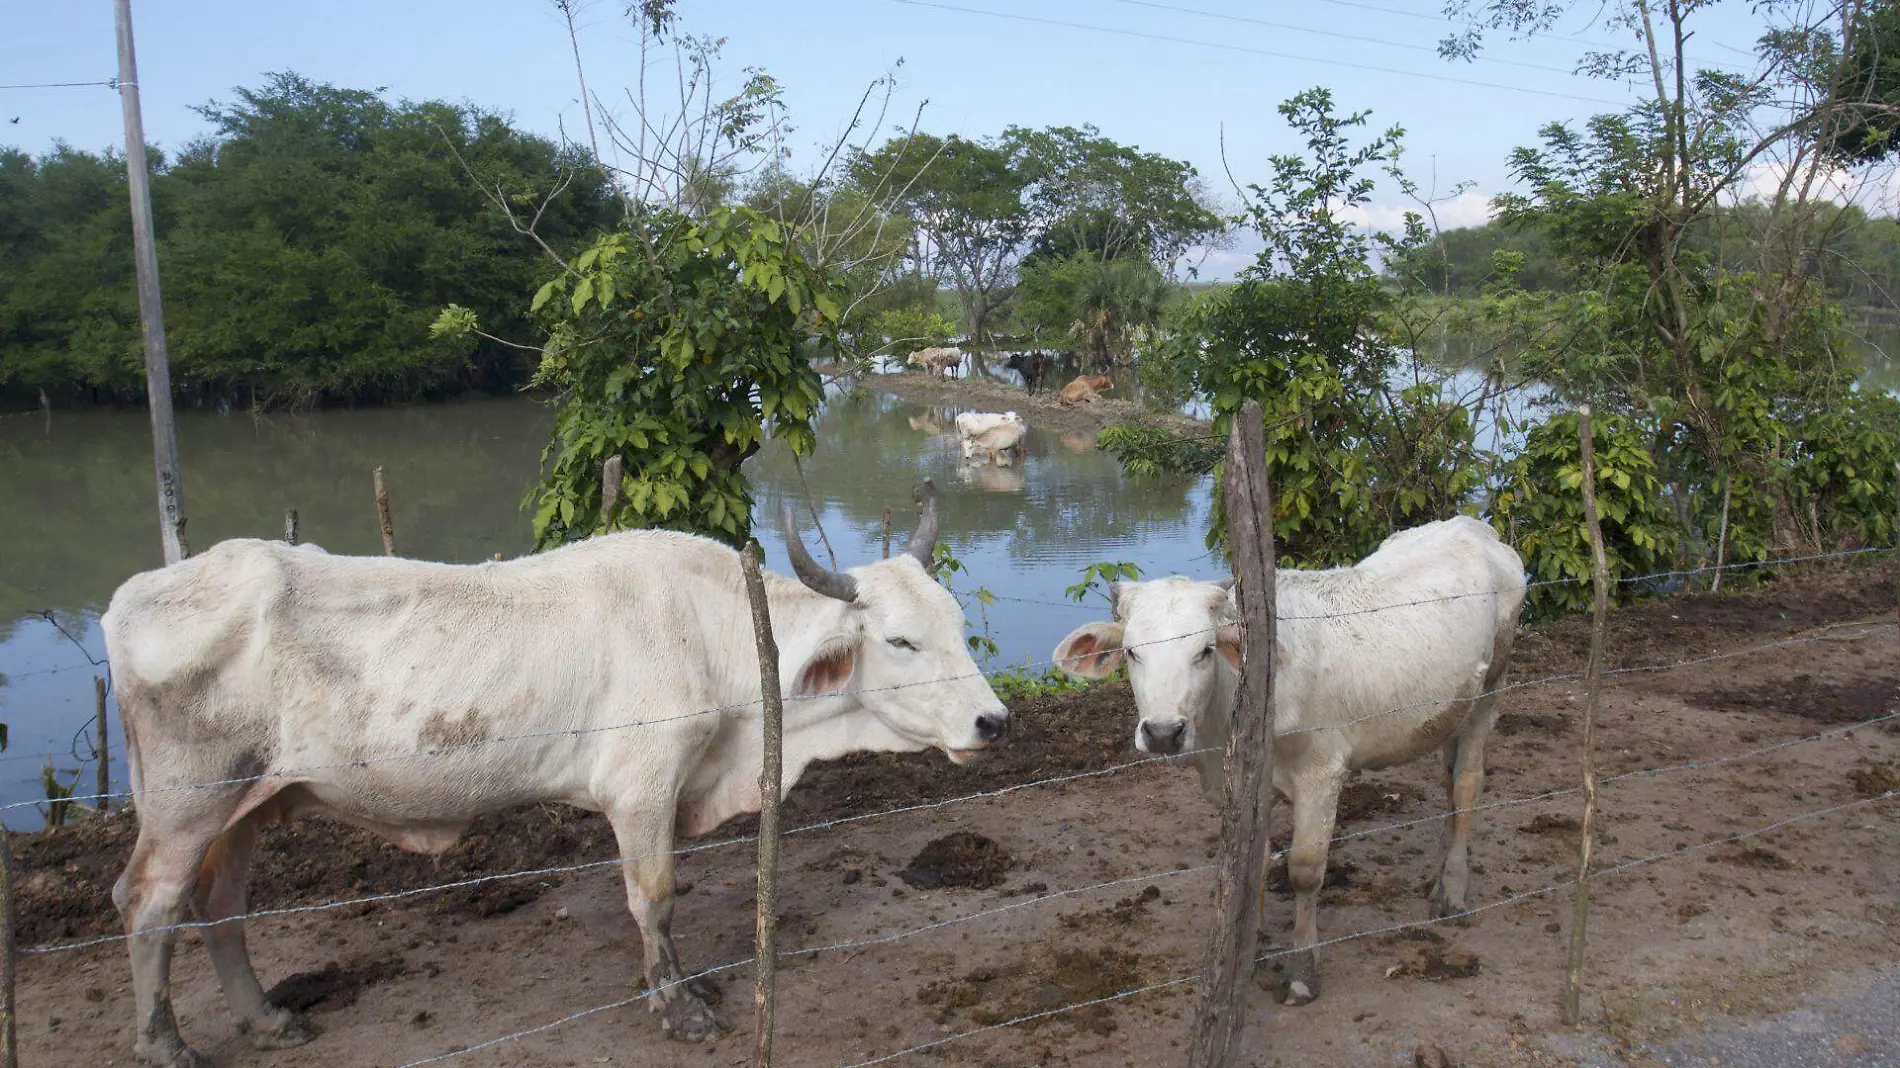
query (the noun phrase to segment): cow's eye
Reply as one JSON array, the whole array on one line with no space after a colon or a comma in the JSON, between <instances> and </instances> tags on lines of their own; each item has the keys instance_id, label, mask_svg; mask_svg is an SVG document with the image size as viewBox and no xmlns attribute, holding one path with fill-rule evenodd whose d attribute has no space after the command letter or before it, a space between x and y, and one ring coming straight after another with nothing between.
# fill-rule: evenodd
<instances>
[{"instance_id":1,"label":"cow's eye","mask_svg":"<svg viewBox=\"0 0 1900 1068\"><path fill-rule=\"evenodd\" d=\"M1131 663L1139 663L1140 658L1134 650L1125 648L1124 652L1126 659Z\"/></svg>"},{"instance_id":2,"label":"cow's eye","mask_svg":"<svg viewBox=\"0 0 1900 1068\"><path fill-rule=\"evenodd\" d=\"M901 637L892 637L887 640L890 645L897 648L912 651L916 651L916 647L913 643L906 639Z\"/></svg>"},{"instance_id":3,"label":"cow's eye","mask_svg":"<svg viewBox=\"0 0 1900 1068\"><path fill-rule=\"evenodd\" d=\"M1195 659L1197 663L1206 661L1211 656L1214 651L1214 647L1210 645L1201 650L1197 655Z\"/></svg>"}]
</instances>

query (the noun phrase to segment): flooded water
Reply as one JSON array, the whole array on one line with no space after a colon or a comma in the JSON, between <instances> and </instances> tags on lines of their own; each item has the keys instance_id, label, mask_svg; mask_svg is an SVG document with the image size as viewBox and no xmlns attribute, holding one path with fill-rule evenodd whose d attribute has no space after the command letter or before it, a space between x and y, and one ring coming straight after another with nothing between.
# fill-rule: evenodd
<instances>
[{"instance_id":1,"label":"flooded water","mask_svg":"<svg viewBox=\"0 0 1900 1068\"><path fill-rule=\"evenodd\" d=\"M990 667L1046 659L1061 635L1104 610L1078 608L1062 595L1083 566L1104 559L1136 561L1146 574L1220 575L1223 569L1203 549L1211 501L1207 479L1126 479L1087 434L1058 435L1032 426L1016 466L971 468L961 463L951 429L957 409L927 408L876 392L830 400L822 414L819 453L804 463L804 480L842 567L879 557L885 507L892 509L896 552L910 535L912 487L928 477L939 487L943 537L967 568L954 581L962 592L982 587L1009 599L968 612L976 631L987 625L1000 650ZM528 399L506 399L437 406L259 416L180 412L179 430L189 542L198 548L235 536L281 538L285 508L298 509L302 538L335 553L379 554L371 472L384 467L400 553L456 563L520 554L532 545L528 519L518 506L532 483L552 421L548 409ZM105 657L96 619L125 577L159 565L148 421L142 411L77 411L0 417L0 497L17 513L0 528L0 720L10 728L10 746L0 757L0 803L42 798L41 770L50 757L63 782L78 780L80 795L91 793L95 777L82 734L93 716L95 661ZM781 499L798 501L808 544L822 562L825 550L810 529L798 472L788 452L772 446L749 462L761 517L776 516ZM774 521L757 529L772 570L790 571ZM114 790L126 787L116 708L111 711ZM40 816L30 807L5 814L9 827L37 826Z\"/></svg>"}]
</instances>

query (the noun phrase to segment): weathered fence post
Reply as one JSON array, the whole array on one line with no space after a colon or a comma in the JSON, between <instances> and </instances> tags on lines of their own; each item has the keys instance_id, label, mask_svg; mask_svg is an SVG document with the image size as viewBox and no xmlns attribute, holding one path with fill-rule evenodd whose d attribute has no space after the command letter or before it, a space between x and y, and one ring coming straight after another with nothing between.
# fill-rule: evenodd
<instances>
[{"instance_id":1,"label":"weathered fence post","mask_svg":"<svg viewBox=\"0 0 1900 1068\"><path fill-rule=\"evenodd\" d=\"M389 497L384 484L383 468L379 466L374 469L373 476L376 508L385 555L395 555L393 527L389 502Z\"/></svg>"},{"instance_id":2,"label":"weathered fence post","mask_svg":"<svg viewBox=\"0 0 1900 1068\"><path fill-rule=\"evenodd\" d=\"M16 912L14 898L13 862L11 850L10 832L0 825L0 1068L18 1068L16 1017L16 963L17 951L15 935Z\"/></svg>"},{"instance_id":3,"label":"weathered fence post","mask_svg":"<svg viewBox=\"0 0 1900 1068\"><path fill-rule=\"evenodd\" d=\"M98 758L96 810L102 814L107 812L109 803L107 796L110 792L110 776L108 742L109 732L107 713L107 686L104 677L95 675L95 706L98 737L96 745Z\"/></svg>"},{"instance_id":4,"label":"weathered fence post","mask_svg":"<svg viewBox=\"0 0 1900 1068\"><path fill-rule=\"evenodd\" d=\"M1578 875L1573 901L1565 986L1560 1003L1565 1024L1575 1026L1581 1018L1580 999L1589 903L1588 878L1592 855L1597 781L1594 766L1594 722L1601 696L1605 637L1609 607L1610 581L1595 492L1594 444L1590 423L1591 410L1588 404L1578 406L1581 459L1581 485L1586 527L1591 545L1594 588L1591 641L1587 671L1587 692L1582 731L1582 762L1584 802L1579 835Z\"/></svg>"},{"instance_id":5,"label":"weathered fence post","mask_svg":"<svg viewBox=\"0 0 1900 1068\"><path fill-rule=\"evenodd\" d=\"M890 557L890 549L892 528L890 507L886 505L883 510L882 558L888 560Z\"/></svg>"},{"instance_id":6,"label":"weathered fence post","mask_svg":"<svg viewBox=\"0 0 1900 1068\"><path fill-rule=\"evenodd\" d=\"M1199 1001L1189 1054L1189 1068L1222 1068L1233 1063L1244 1027L1245 981L1254 963L1269 841L1267 819L1271 801L1273 655L1275 618L1275 573L1270 492L1265 460L1263 411L1257 402L1248 401L1234 418L1225 461L1227 539L1237 577L1243 644L1240 689L1233 711L1224 759L1226 802L1223 812L1215 907L1219 919L1198 984Z\"/></svg>"},{"instance_id":7,"label":"weathered fence post","mask_svg":"<svg viewBox=\"0 0 1900 1068\"><path fill-rule=\"evenodd\" d=\"M285 515L284 540L293 547L299 544L299 517L296 509L286 509Z\"/></svg>"},{"instance_id":8,"label":"weathered fence post","mask_svg":"<svg viewBox=\"0 0 1900 1068\"><path fill-rule=\"evenodd\" d=\"M1729 521L1732 485L1732 475L1724 473L1724 490L1714 574L1711 586L1711 592L1720 592L1726 560L1726 545Z\"/></svg>"},{"instance_id":9,"label":"weathered fence post","mask_svg":"<svg viewBox=\"0 0 1900 1068\"><path fill-rule=\"evenodd\" d=\"M604 524L611 530L611 517L620 495L623 472L623 454L616 453L608 458L603 465L602 476L602 495L601 516Z\"/></svg>"},{"instance_id":10,"label":"weathered fence post","mask_svg":"<svg viewBox=\"0 0 1900 1068\"><path fill-rule=\"evenodd\" d=\"M751 612L760 670L764 748L760 782L761 804L758 840L758 883L756 933L754 1066L766 1068L771 1064L775 991L776 879L779 850L779 817L782 788L782 748L783 714L778 666L778 650L772 629L765 588L760 570L762 551L756 542L750 542L740 556Z\"/></svg>"}]
</instances>

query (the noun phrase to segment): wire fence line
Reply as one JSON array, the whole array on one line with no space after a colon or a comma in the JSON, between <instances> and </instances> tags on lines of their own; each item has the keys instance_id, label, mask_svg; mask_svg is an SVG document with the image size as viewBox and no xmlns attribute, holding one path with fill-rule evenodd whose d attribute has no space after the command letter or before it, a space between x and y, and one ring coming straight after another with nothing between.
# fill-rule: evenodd
<instances>
[{"instance_id":1,"label":"wire fence line","mask_svg":"<svg viewBox=\"0 0 1900 1068\"><path fill-rule=\"evenodd\" d=\"M1161 880L1213 871L1215 865L1202 865L1123 877L1093 884L1045 893L1019 901L984 909L898 932L844 940L776 952L775 957L781 960L885 944L978 920L1071 897L1137 884L1153 885ZM472 1046L404 1064L401 1068L437 1063L547 1031L587 1016L627 1006L661 991L755 963L757 957L748 957L718 965L635 995L572 1013L553 1021L500 1036Z\"/></svg>"},{"instance_id":2,"label":"wire fence line","mask_svg":"<svg viewBox=\"0 0 1900 1068\"><path fill-rule=\"evenodd\" d=\"M576 737L656 725L763 705L760 697L664 717L650 718L600 726L559 728L434 747L422 750L279 769L253 775L100 794L77 795L67 799L75 802L126 799L247 784L270 779L283 779L312 772L365 768L387 763L437 758L463 751L511 742ZM1057 666L1052 659L1006 669L997 669L881 686L805 695L785 694L784 701L814 701L900 690L1003 675L1025 667ZM1136 648L1217 633L1220 627L1213 626L1123 647ZM41 802L27 801L0 805L0 812L34 805Z\"/></svg>"},{"instance_id":3,"label":"wire fence line","mask_svg":"<svg viewBox=\"0 0 1900 1068\"><path fill-rule=\"evenodd\" d=\"M1195 982L1201 977L1198 972L1158 982L1148 983L1101 996L943 1036L870 1059L853 1062L840 1068L870 1068L961 1040L1044 1019ZM1704 842L1641 857L1592 872L1590 878L1594 880L1655 863L1768 834L1794 824L1894 799L1900 792L1900 788L1871 797L1811 811L1756 828ZM1540 897L1577 885L1574 878L1514 894L1445 916L1397 923L1318 941L1310 949L1315 950L1354 941L1462 920L1482 913ZM1255 957L1256 965L1305 950L1287 946Z\"/></svg>"},{"instance_id":4,"label":"wire fence line","mask_svg":"<svg viewBox=\"0 0 1900 1068\"><path fill-rule=\"evenodd\" d=\"M354 905L379 903L510 880L561 875L603 868L668 854L679 857L757 841L757 835L742 835L656 852L477 876L418 887L309 904L261 909L214 920L197 920L141 929L138 936L208 928L255 919L272 918L333 910ZM781 837L814 832L851 823L935 809L966 802L996 798L1027 789L1102 777L1138 767L1179 760L1208 750L1196 750L1189 753L1150 757L1093 770L1049 777L937 800L808 823L781 831ZM68 942L49 943L19 950L25 955L48 955L130 940L133 934L115 934Z\"/></svg>"},{"instance_id":5,"label":"wire fence line","mask_svg":"<svg viewBox=\"0 0 1900 1068\"><path fill-rule=\"evenodd\" d=\"M656 853L486 875L425 886L305 905L259 910L211 921L190 921L145 930L140 934L204 928L226 923L330 910L351 905L384 902L507 880L563 874L606 867L662 854ZM1147 765L1176 761L1215 751L1209 747L1181 753L1155 756L1093 770L1039 779L959 796L808 823L782 832L785 837L873 819L937 809L952 805L1004 796L1022 790L1100 777ZM1605 777L1602 783L1717 766L1743 759L1749 759L1900 718L1896 712L1720 758L1638 770ZM1810 634L1670 663L1610 670L1605 675L1653 673L1744 656L1788 646L1840 639ZM1456 811L1443 811L1432 815L1334 836L1328 845L1450 818ZM1576 794L1581 787L1566 787L1539 794L1474 806L1472 813L1514 807ZM81 949L128 939L132 935L116 934L78 941L30 947L21 952L38 955ZM1338 727L1319 726L1279 732L1276 737L1353 726L1393 713L1444 704L1462 698L1450 698L1413 704L1360 718ZM757 841L753 834L663 851L678 856ZM1579 673L1565 673L1499 687L1479 697L1584 677ZM1898 626L1895 622L1833 624L1821 630L1860 625L1860 635Z\"/></svg>"}]
</instances>

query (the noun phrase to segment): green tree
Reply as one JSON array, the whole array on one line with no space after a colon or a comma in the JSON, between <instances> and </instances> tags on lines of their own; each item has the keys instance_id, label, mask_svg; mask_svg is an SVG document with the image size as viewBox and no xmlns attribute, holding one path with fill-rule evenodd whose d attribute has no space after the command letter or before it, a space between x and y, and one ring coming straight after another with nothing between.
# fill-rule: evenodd
<instances>
[{"instance_id":1,"label":"green tree","mask_svg":"<svg viewBox=\"0 0 1900 1068\"><path fill-rule=\"evenodd\" d=\"M1273 479L1275 536L1289 562L1324 566L1358 559L1394 529L1452 515L1465 505L1481 474L1468 411L1429 380L1399 373L1406 354L1389 340L1401 327L1401 296L1381 281L1372 260L1381 248L1401 256L1428 238L1415 214L1398 239L1365 233L1349 214L1369 202L1375 186L1374 170L1394 165L1402 132L1395 127L1355 145L1353 136L1368 114L1337 115L1329 91L1314 88L1283 103L1278 110L1306 142L1307 155L1275 155L1271 184L1251 186L1247 213L1266 246L1233 286L1195 300L1149 356L1178 365L1212 405L1217 439L1246 400L1260 400L1267 413L1266 462ZM1162 431L1122 424L1105 429L1100 440L1133 474L1212 468L1219 454L1210 444L1178 441ZM1219 545L1224 525L1216 518L1208 542Z\"/></svg>"}]
</instances>

